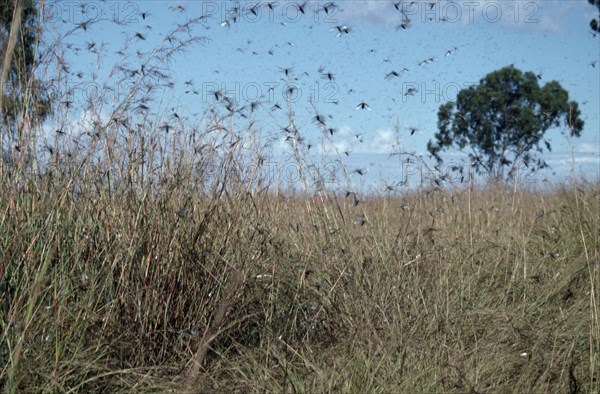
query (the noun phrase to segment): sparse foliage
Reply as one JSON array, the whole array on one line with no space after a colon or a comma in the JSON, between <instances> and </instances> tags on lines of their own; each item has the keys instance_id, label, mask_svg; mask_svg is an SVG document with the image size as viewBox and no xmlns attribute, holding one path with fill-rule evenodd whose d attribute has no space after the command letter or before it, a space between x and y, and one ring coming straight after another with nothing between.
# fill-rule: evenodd
<instances>
[{"instance_id":1,"label":"sparse foliage","mask_svg":"<svg viewBox=\"0 0 600 394\"><path fill-rule=\"evenodd\" d=\"M588 1L592 6L596 6L598 8L598 12L599 14L598 18L595 18L590 21L590 26L592 30L596 33L595 35L600 32L600 0L588 0Z\"/></svg>"},{"instance_id":2,"label":"sparse foliage","mask_svg":"<svg viewBox=\"0 0 600 394\"><path fill-rule=\"evenodd\" d=\"M11 0L0 0L0 55L3 79L0 85L4 88L2 94L2 105L1 134L8 136L9 141L23 141L28 130L33 126L40 123L49 115L50 107L49 89L45 83L35 77L35 72L39 34L38 13L35 0L23 0L18 2ZM14 49L11 54L7 52L9 40L14 42ZM19 26L11 31L13 21L20 21ZM15 10L17 4L21 5Z\"/></svg>"},{"instance_id":3,"label":"sparse foliage","mask_svg":"<svg viewBox=\"0 0 600 394\"><path fill-rule=\"evenodd\" d=\"M585 123L581 120L577 102L569 100L568 92L556 81L551 81L542 86L538 84L539 76L532 72L522 72L512 65L490 73L481 80L479 84L460 91L455 102L449 102L440 106L438 114L438 131L435 135L435 139L428 142L428 150L439 162L443 161L439 153L453 146L467 152L476 171L487 174L494 179L501 180L510 179L515 173L519 160L533 170L547 167L547 162L534 154L552 150L550 143L545 137L546 131L563 123L568 127L572 136L579 137Z\"/></svg>"}]
</instances>

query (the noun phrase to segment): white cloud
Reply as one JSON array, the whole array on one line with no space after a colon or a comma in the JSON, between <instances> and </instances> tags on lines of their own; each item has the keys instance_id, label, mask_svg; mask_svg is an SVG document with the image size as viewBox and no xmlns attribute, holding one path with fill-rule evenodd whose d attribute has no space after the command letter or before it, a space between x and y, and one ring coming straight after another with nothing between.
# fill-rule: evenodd
<instances>
[{"instance_id":1,"label":"white cloud","mask_svg":"<svg viewBox=\"0 0 600 394\"><path fill-rule=\"evenodd\" d=\"M526 0L508 1L492 0L466 1L447 1L431 1L403 2L404 12L410 19L412 24L420 24L443 23L458 25L464 25L477 23L531 30L539 30L547 32L557 32L564 28L566 13L573 11L583 14L591 11L581 2L559 2L555 1L537 2ZM360 26L398 27L402 20L402 14L396 10L392 1L346 1L340 3L342 11L339 15L347 22Z\"/></svg>"},{"instance_id":2,"label":"white cloud","mask_svg":"<svg viewBox=\"0 0 600 394\"><path fill-rule=\"evenodd\" d=\"M578 147L578 152L583 153L595 153L596 155L600 154L600 147L598 144L588 143L581 143Z\"/></svg>"},{"instance_id":3,"label":"white cloud","mask_svg":"<svg viewBox=\"0 0 600 394\"><path fill-rule=\"evenodd\" d=\"M600 157L596 156L577 156L575 157L569 157L555 158L547 160L548 164L552 166L567 166L572 164L579 165L591 164L600 165Z\"/></svg>"},{"instance_id":4,"label":"white cloud","mask_svg":"<svg viewBox=\"0 0 600 394\"><path fill-rule=\"evenodd\" d=\"M346 1L341 3L342 11L339 15L344 18L344 20L356 25L364 25L387 26L398 25L401 21L401 16L399 12L394 9L392 2L380 1Z\"/></svg>"},{"instance_id":5,"label":"white cloud","mask_svg":"<svg viewBox=\"0 0 600 394\"><path fill-rule=\"evenodd\" d=\"M347 151L354 153L373 154L388 154L392 152L392 147L395 142L395 136L392 128L384 128L378 129L372 132L368 132L360 133L355 131L348 126L342 126L339 130L333 137L333 144L327 144L324 148L319 145L319 153L335 154L336 150L341 154Z\"/></svg>"},{"instance_id":6,"label":"white cloud","mask_svg":"<svg viewBox=\"0 0 600 394\"><path fill-rule=\"evenodd\" d=\"M387 128L376 130L375 135L371 143L367 145L371 153L380 153L387 154L391 153L393 145L395 141L395 137L392 129Z\"/></svg>"}]
</instances>

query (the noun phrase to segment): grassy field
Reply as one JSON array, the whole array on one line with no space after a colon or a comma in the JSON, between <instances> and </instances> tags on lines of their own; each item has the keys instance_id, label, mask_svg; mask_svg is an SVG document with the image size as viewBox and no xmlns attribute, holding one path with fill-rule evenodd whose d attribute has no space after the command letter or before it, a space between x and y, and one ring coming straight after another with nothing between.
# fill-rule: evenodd
<instances>
[{"instance_id":1,"label":"grassy field","mask_svg":"<svg viewBox=\"0 0 600 394\"><path fill-rule=\"evenodd\" d=\"M546 193L494 186L364 197L362 202L326 191L305 196L253 191L227 177L225 169L209 189L193 188L190 174L165 178L137 193L126 182L110 187L71 178L50 177L17 183L4 180L0 202L0 247L2 294L0 386L8 392L295 392L599 392L600 326L598 315L600 188L589 184L558 187Z\"/></svg>"}]
</instances>

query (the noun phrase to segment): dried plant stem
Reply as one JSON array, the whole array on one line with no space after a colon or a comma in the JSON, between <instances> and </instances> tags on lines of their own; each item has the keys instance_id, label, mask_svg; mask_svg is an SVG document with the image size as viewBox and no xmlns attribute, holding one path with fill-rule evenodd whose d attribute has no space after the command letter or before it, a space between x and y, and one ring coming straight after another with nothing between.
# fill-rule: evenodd
<instances>
[{"instance_id":1,"label":"dried plant stem","mask_svg":"<svg viewBox=\"0 0 600 394\"><path fill-rule=\"evenodd\" d=\"M211 324L207 328L204 333L197 350L191 361L191 365L187 374L188 386L190 389L197 385L199 373L211 343L217 338L225 320L227 313L232 306L239 287L242 283L243 278L240 272L234 269L225 286L221 300L216 306Z\"/></svg>"},{"instance_id":2,"label":"dried plant stem","mask_svg":"<svg viewBox=\"0 0 600 394\"><path fill-rule=\"evenodd\" d=\"M20 28L22 16L22 5L21 0L15 0L12 23L11 24L11 28L7 42L7 46L2 67L2 73L0 77L0 112L3 112L4 104L4 96L5 84L11 67L13 54L17 40L18 30ZM2 182L4 178L3 176L4 172L4 165L3 160L0 160L0 182ZM4 144L4 132L0 131L0 154Z\"/></svg>"}]
</instances>

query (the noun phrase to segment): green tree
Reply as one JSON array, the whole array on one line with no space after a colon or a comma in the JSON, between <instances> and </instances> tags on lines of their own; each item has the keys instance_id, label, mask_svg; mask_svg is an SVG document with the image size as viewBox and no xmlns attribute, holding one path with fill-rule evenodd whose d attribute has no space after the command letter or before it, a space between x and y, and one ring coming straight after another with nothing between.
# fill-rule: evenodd
<instances>
[{"instance_id":1,"label":"green tree","mask_svg":"<svg viewBox=\"0 0 600 394\"><path fill-rule=\"evenodd\" d=\"M2 116L0 120L0 132L2 136L0 141L7 142L4 137L8 135L8 141L15 143L24 143L27 130L43 121L49 114L50 101L48 87L40 80L35 77L37 54L41 32L35 0L0 0L0 65L2 69L0 78L1 94L0 100Z\"/></svg>"},{"instance_id":2,"label":"green tree","mask_svg":"<svg viewBox=\"0 0 600 394\"><path fill-rule=\"evenodd\" d=\"M579 136L585 123L581 120L577 102L569 101L568 92L564 90L558 82L552 81L541 87L537 83L541 77L532 72L522 72L512 65L490 73L477 84L460 91L455 102L449 102L440 106L438 114L438 131L428 145L429 152L441 163L440 152L453 146L468 154L473 164L473 168L479 173L486 173L498 181L513 178L519 160L532 170L547 167L546 162L534 153L542 153L545 149L551 152L551 145L544 137L545 132L552 127L558 127L564 123L569 129L572 136Z\"/></svg>"},{"instance_id":3,"label":"green tree","mask_svg":"<svg viewBox=\"0 0 600 394\"><path fill-rule=\"evenodd\" d=\"M590 25L591 29L597 33L595 34L600 33L600 0L588 0L588 1L592 6L596 6L598 9L599 16L598 17L591 20Z\"/></svg>"}]
</instances>

